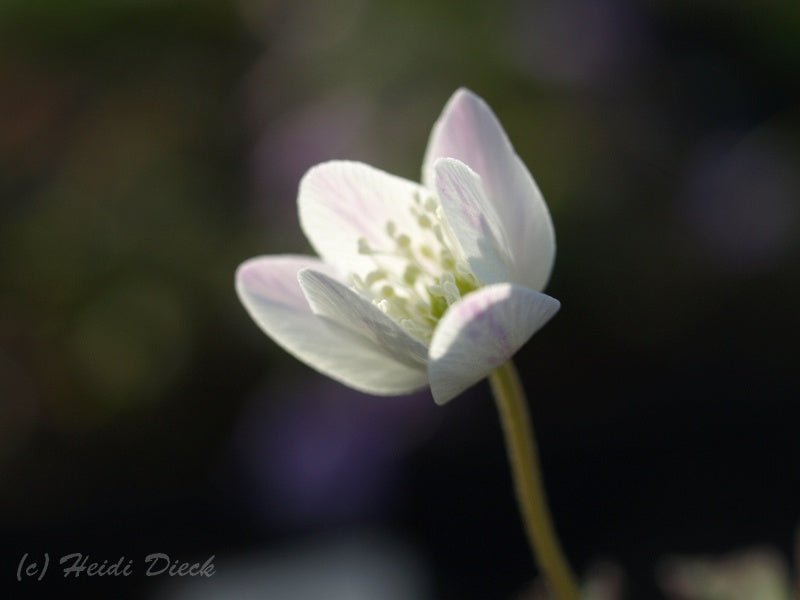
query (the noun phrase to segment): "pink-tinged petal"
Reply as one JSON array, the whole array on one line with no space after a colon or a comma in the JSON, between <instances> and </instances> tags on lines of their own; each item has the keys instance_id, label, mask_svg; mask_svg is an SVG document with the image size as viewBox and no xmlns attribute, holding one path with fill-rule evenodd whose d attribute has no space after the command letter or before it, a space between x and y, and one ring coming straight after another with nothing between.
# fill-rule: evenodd
<instances>
[{"instance_id":1,"label":"pink-tinged petal","mask_svg":"<svg viewBox=\"0 0 800 600\"><path fill-rule=\"evenodd\" d=\"M429 350L428 374L434 399L439 405L445 403L485 377L493 370L509 360L530 337L553 317L560 307L560 303L551 297L524 287L512 284L495 284L471 293L449 308L437 326Z\"/></svg>"},{"instance_id":2,"label":"pink-tinged petal","mask_svg":"<svg viewBox=\"0 0 800 600\"><path fill-rule=\"evenodd\" d=\"M489 201L494 205L507 237L512 260L512 281L536 290L542 290L548 281L555 255L555 235L547 206L531 174L515 152L499 121L486 103L472 92L462 88L451 97L432 130L423 165L423 183L432 189L435 184L435 163L440 158L455 158L466 164L479 175Z\"/></svg>"},{"instance_id":3,"label":"pink-tinged petal","mask_svg":"<svg viewBox=\"0 0 800 600\"><path fill-rule=\"evenodd\" d=\"M338 281L322 273L311 269L300 271L298 276L299 282L314 313L332 321L360 336L367 339L389 358L407 366L419 370L420 377L419 386L425 385L427 377L425 367L427 360L427 347L415 339L371 302Z\"/></svg>"},{"instance_id":4,"label":"pink-tinged petal","mask_svg":"<svg viewBox=\"0 0 800 600\"><path fill-rule=\"evenodd\" d=\"M414 194L422 194L423 199L427 193L419 184L389 174L362 163L346 161L333 161L314 166L301 180L298 201L301 227L316 252L327 262L336 266L342 271L362 275L376 267L372 259L359 253L359 239L364 239L374 249L394 249L394 243L386 232L387 222L393 221L399 233L412 234L418 226L411 212Z\"/></svg>"},{"instance_id":5,"label":"pink-tinged petal","mask_svg":"<svg viewBox=\"0 0 800 600\"><path fill-rule=\"evenodd\" d=\"M314 314L298 282L298 272L310 268L333 277L337 276L333 269L318 259L303 256L281 255L254 258L240 265L236 274L236 290L247 311L260 328L289 353L321 373L362 392L379 395L394 395L408 393L424 386L424 373L420 384L420 369L407 366L387 357L376 344L346 328Z\"/></svg>"},{"instance_id":6,"label":"pink-tinged petal","mask_svg":"<svg viewBox=\"0 0 800 600\"><path fill-rule=\"evenodd\" d=\"M458 241L473 272L483 284L489 284L511 281L509 249L505 246L506 237L494 207L488 202L478 175L463 163L455 159L438 159L435 164L435 184L442 208L451 229Z\"/></svg>"}]
</instances>

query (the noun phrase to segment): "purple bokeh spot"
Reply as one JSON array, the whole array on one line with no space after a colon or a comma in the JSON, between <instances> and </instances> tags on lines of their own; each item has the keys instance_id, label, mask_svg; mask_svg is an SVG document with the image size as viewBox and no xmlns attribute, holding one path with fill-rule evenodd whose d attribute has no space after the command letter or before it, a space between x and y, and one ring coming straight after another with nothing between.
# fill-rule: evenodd
<instances>
[{"instance_id":1,"label":"purple bokeh spot","mask_svg":"<svg viewBox=\"0 0 800 600\"><path fill-rule=\"evenodd\" d=\"M721 140L707 141L698 151L689 166L684 197L684 215L696 235L697 241L704 246L710 256L729 268L749 270L767 267L775 262L796 238L800 217L798 203L800 196L800 180L795 168L795 153L777 139L746 140L730 147Z\"/></svg>"},{"instance_id":2,"label":"purple bokeh spot","mask_svg":"<svg viewBox=\"0 0 800 600\"><path fill-rule=\"evenodd\" d=\"M521 4L514 25L517 31L517 53L526 68L537 78L568 84L591 84L614 80L646 55L645 21L634 5L621 0L545 0L540 2Z\"/></svg>"},{"instance_id":3,"label":"purple bokeh spot","mask_svg":"<svg viewBox=\"0 0 800 600\"><path fill-rule=\"evenodd\" d=\"M268 521L283 527L310 527L367 518L384 512L390 505L392 492L401 473L401 457L422 437L427 436L438 421L436 409L428 393L396 398L373 398L332 383L323 382L289 391L265 390L254 400L237 433L237 455L245 476L248 499L255 511Z\"/></svg>"}]
</instances>

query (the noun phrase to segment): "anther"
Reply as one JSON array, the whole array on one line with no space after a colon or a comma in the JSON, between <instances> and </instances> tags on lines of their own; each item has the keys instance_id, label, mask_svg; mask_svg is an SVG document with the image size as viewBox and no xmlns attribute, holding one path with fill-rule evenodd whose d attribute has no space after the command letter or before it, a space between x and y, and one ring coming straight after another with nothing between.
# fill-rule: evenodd
<instances>
[{"instance_id":1,"label":"anther","mask_svg":"<svg viewBox=\"0 0 800 600\"><path fill-rule=\"evenodd\" d=\"M422 245L419 249L420 254L424 257L430 260L435 260L435 255L433 251L430 247L426 245Z\"/></svg>"},{"instance_id":2,"label":"anther","mask_svg":"<svg viewBox=\"0 0 800 600\"><path fill-rule=\"evenodd\" d=\"M444 250L441 252L440 259L441 263L445 270L449 272L456 268L456 263L454 258L452 254L449 250Z\"/></svg>"},{"instance_id":3,"label":"anther","mask_svg":"<svg viewBox=\"0 0 800 600\"><path fill-rule=\"evenodd\" d=\"M373 253L372 249L366 239L362 237L358 239L358 253L364 255L369 255Z\"/></svg>"},{"instance_id":4,"label":"anther","mask_svg":"<svg viewBox=\"0 0 800 600\"><path fill-rule=\"evenodd\" d=\"M368 273L366 277L366 282L367 286L371 286L378 281L386 278L387 274L384 270L378 269Z\"/></svg>"},{"instance_id":5,"label":"anther","mask_svg":"<svg viewBox=\"0 0 800 600\"><path fill-rule=\"evenodd\" d=\"M441 285L437 284L433 284L426 287L428 292L431 297L444 297L444 291Z\"/></svg>"},{"instance_id":6,"label":"anther","mask_svg":"<svg viewBox=\"0 0 800 600\"><path fill-rule=\"evenodd\" d=\"M405 283L411 286L415 283L420 274L420 269L415 265L411 264L406 267L403 275L403 279Z\"/></svg>"}]
</instances>

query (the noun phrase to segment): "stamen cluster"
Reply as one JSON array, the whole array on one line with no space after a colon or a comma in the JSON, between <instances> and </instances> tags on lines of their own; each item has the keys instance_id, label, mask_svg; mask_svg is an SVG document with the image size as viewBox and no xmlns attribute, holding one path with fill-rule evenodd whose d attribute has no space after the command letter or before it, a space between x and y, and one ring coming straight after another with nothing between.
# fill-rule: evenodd
<instances>
[{"instance_id":1,"label":"stamen cluster","mask_svg":"<svg viewBox=\"0 0 800 600\"><path fill-rule=\"evenodd\" d=\"M432 196L424 198L416 192L409 208L417 226L415 231L405 232L399 231L395 222L390 220L386 224L387 248L374 248L363 237L357 241L360 254L372 257L377 267L363 277L352 275L352 284L357 291L366 297L415 338L425 343L430 342L434 328L449 306L480 287L480 283L465 262L457 259L452 249L458 244L449 228L438 200Z\"/></svg>"}]
</instances>

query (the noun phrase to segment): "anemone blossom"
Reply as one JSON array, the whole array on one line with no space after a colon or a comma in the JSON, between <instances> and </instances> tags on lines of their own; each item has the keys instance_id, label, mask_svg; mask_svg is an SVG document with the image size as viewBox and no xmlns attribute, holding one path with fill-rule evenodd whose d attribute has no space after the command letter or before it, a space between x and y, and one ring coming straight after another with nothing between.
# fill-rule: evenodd
<instances>
[{"instance_id":1,"label":"anemone blossom","mask_svg":"<svg viewBox=\"0 0 800 600\"><path fill-rule=\"evenodd\" d=\"M421 185L357 162L331 161L312 167L301 180L298 199L300 224L318 257L294 255L260 256L244 262L236 272L236 288L241 301L258 326L288 352L320 372L352 388L375 395L400 395L430 386L436 403L445 403L507 362L518 349L558 311L560 302L542 293L551 272L555 251L554 232L548 209L532 176L515 151L496 116L482 99L464 88L453 94L432 130L422 168Z\"/></svg>"}]
</instances>

